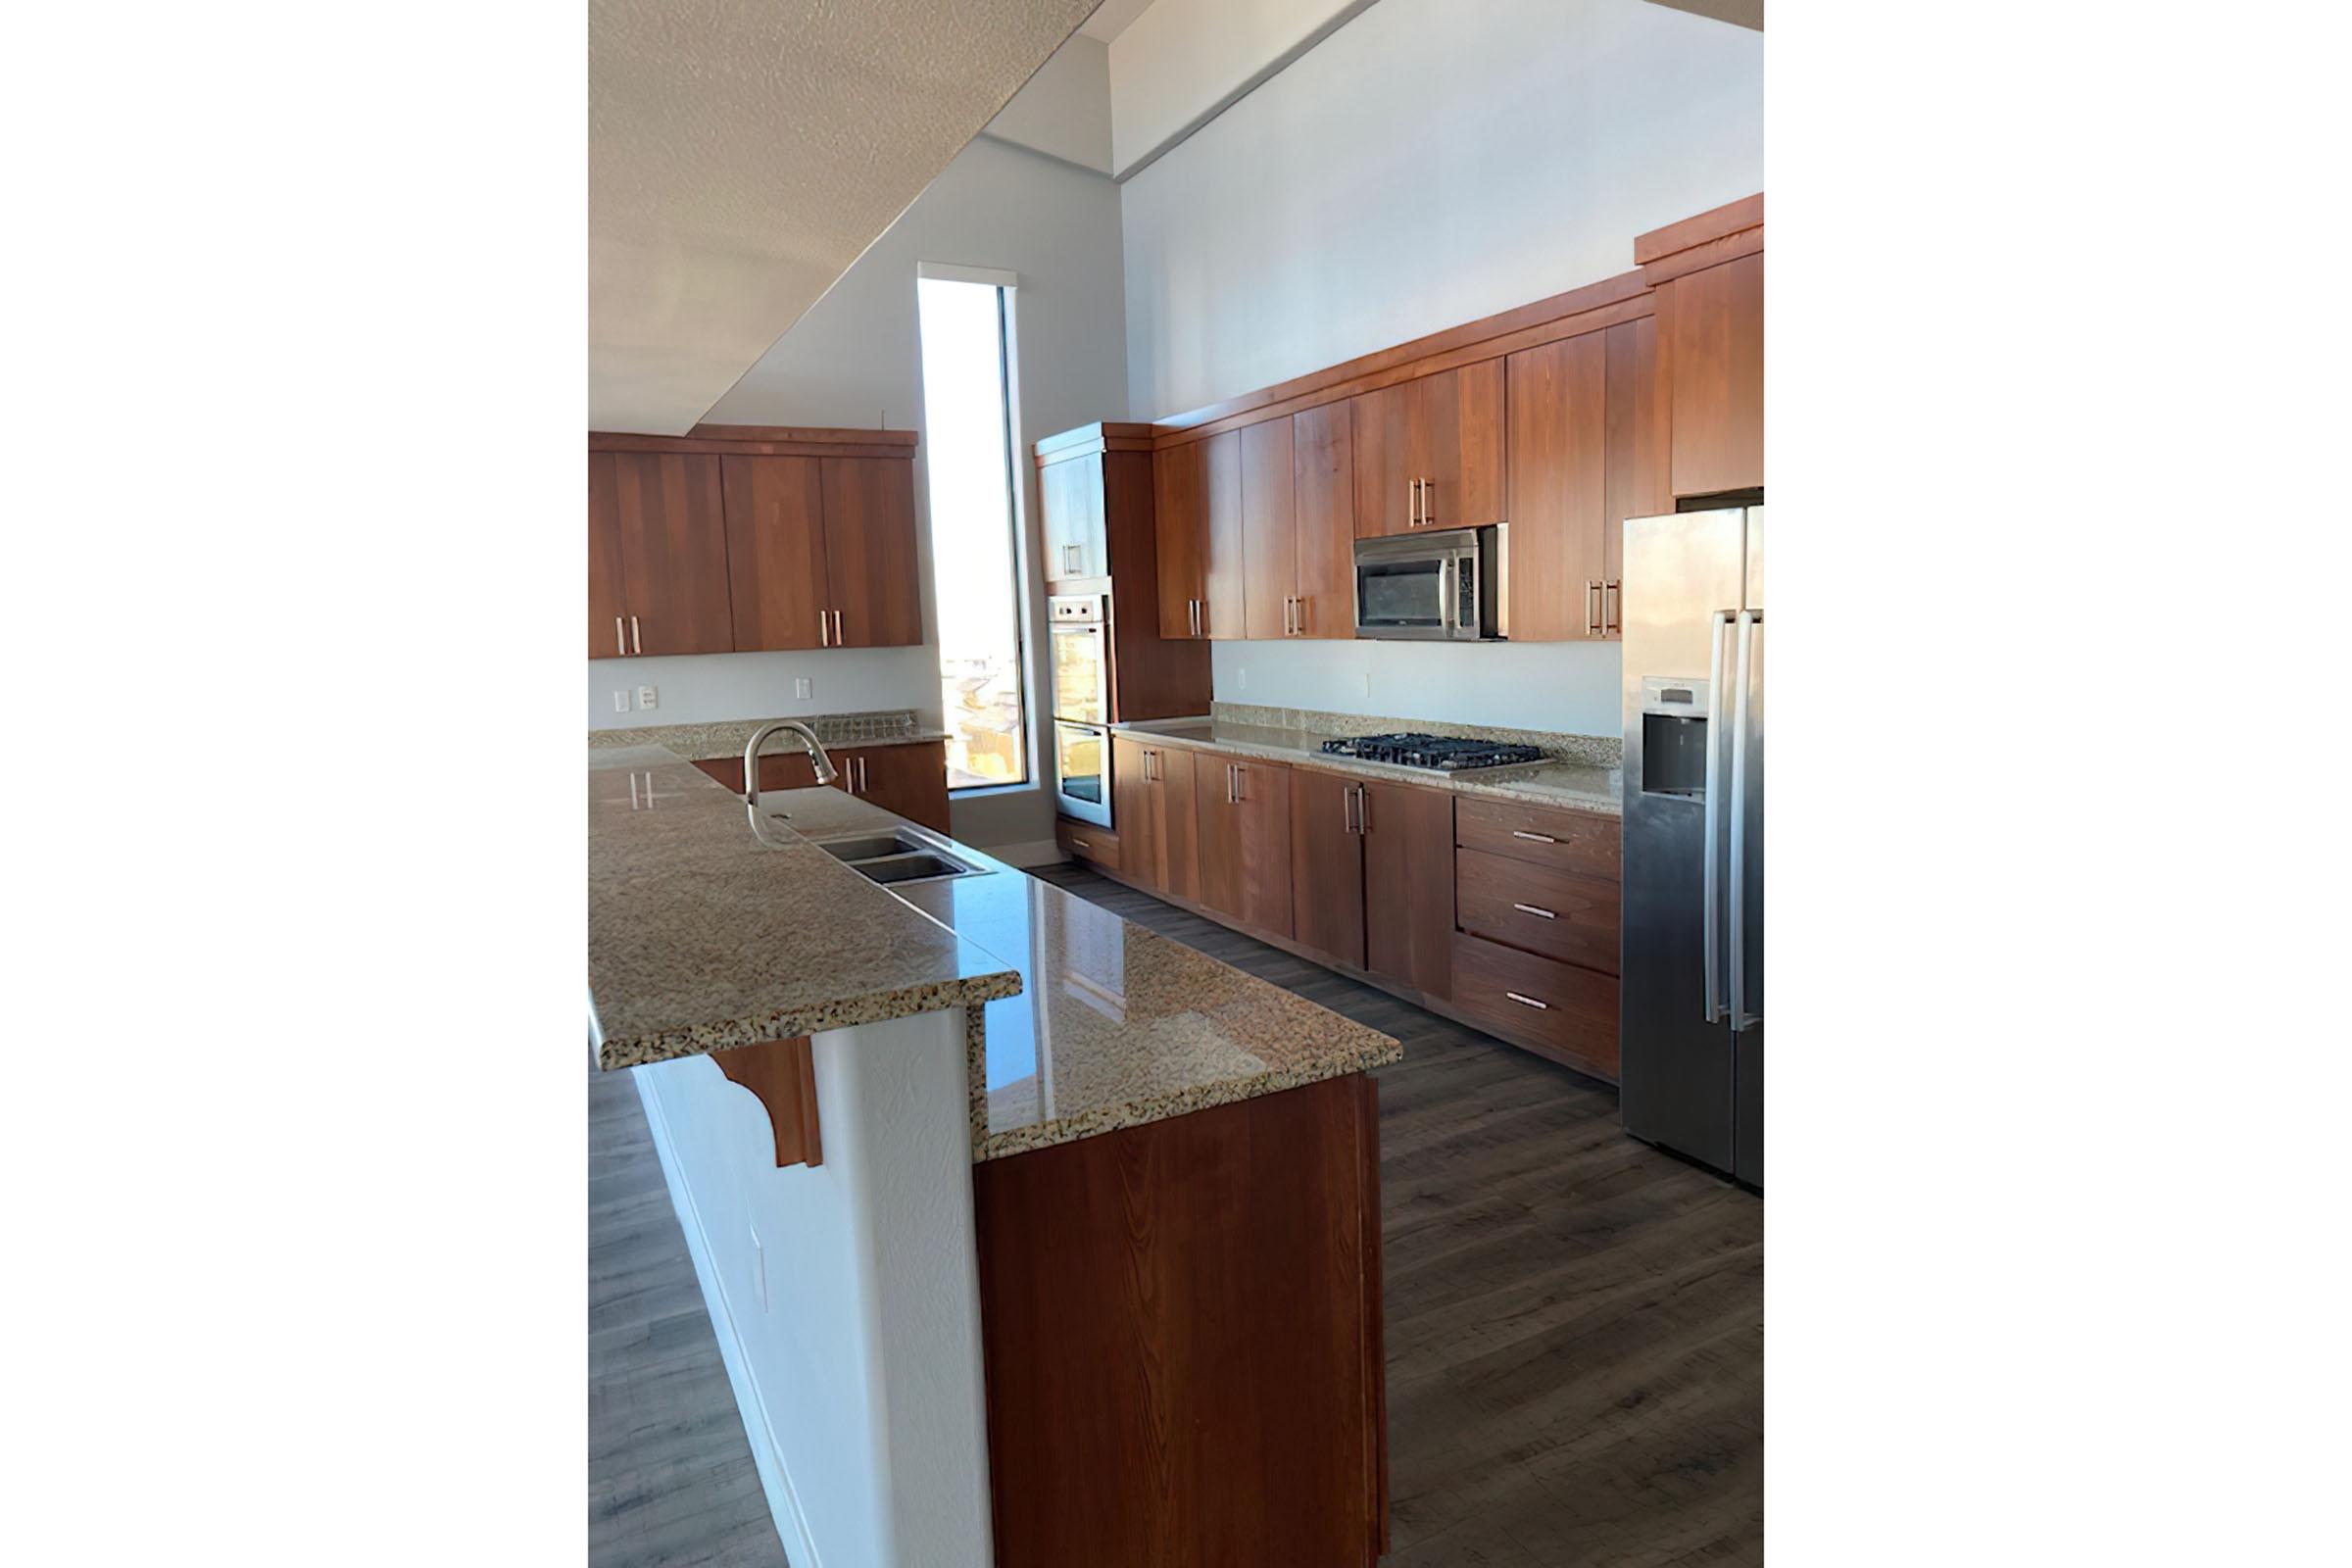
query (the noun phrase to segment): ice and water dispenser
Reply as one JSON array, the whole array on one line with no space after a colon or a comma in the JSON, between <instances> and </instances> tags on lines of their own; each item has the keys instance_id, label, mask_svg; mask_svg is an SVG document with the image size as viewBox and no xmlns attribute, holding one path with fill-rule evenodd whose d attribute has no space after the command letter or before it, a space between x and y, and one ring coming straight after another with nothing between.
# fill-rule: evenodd
<instances>
[{"instance_id":1,"label":"ice and water dispenser","mask_svg":"<svg viewBox=\"0 0 2352 1568\"><path fill-rule=\"evenodd\" d=\"M1648 675L1642 679L1641 792L1703 801L1705 793L1709 684L1707 680Z\"/></svg>"}]
</instances>

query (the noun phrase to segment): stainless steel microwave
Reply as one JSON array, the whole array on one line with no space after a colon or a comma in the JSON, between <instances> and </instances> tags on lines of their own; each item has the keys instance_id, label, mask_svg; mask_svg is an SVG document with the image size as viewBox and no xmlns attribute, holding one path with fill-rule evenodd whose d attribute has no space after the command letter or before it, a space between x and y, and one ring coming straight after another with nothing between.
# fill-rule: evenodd
<instances>
[{"instance_id":1,"label":"stainless steel microwave","mask_svg":"<svg viewBox=\"0 0 2352 1568\"><path fill-rule=\"evenodd\" d=\"M1362 539L1354 544L1355 636L1364 639L1496 640L1507 638L1507 523L1479 527Z\"/></svg>"}]
</instances>

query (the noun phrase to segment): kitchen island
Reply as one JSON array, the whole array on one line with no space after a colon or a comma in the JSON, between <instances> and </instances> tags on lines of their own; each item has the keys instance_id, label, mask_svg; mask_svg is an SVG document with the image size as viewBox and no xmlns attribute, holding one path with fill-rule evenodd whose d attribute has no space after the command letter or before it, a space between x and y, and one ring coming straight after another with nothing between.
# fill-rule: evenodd
<instances>
[{"instance_id":1,"label":"kitchen island","mask_svg":"<svg viewBox=\"0 0 2352 1568\"><path fill-rule=\"evenodd\" d=\"M764 791L756 809L668 751L611 747L590 758L590 1030L602 1066L634 1069L783 1543L796 1561L964 1563L1371 1561L1386 1534L1374 1067L1399 1056L1397 1043L836 790ZM969 873L883 888L826 848L890 833L912 836Z\"/></svg>"}]
</instances>

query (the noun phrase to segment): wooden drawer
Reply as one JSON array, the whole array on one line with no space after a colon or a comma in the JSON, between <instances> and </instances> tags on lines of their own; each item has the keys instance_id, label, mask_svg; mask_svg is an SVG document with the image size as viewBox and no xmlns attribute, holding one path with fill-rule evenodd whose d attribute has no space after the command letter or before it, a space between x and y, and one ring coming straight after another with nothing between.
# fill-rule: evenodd
<instances>
[{"instance_id":1,"label":"wooden drawer","mask_svg":"<svg viewBox=\"0 0 2352 1568\"><path fill-rule=\"evenodd\" d=\"M1120 869L1120 843L1118 835L1109 829L1064 817L1056 817L1056 840L1063 851L1075 859L1092 862L1112 870Z\"/></svg>"},{"instance_id":2,"label":"wooden drawer","mask_svg":"<svg viewBox=\"0 0 2352 1568\"><path fill-rule=\"evenodd\" d=\"M1618 978L1563 963L1462 933L1456 933L1453 959L1453 1004L1475 1022L1498 1036L1565 1063L1615 1081L1618 1075Z\"/></svg>"},{"instance_id":3,"label":"wooden drawer","mask_svg":"<svg viewBox=\"0 0 2352 1568\"><path fill-rule=\"evenodd\" d=\"M1470 849L1458 849L1455 858L1457 926L1463 931L1553 959L1614 974L1619 972L1620 889L1618 882Z\"/></svg>"},{"instance_id":4,"label":"wooden drawer","mask_svg":"<svg viewBox=\"0 0 2352 1568\"><path fill-rule=\"evenodd\" d=\"M1551 809L1505 801L1476 799L1465 796L1458 799L1456 812L1456 844L1463 848L1614 881L1621 880L1621 819L1600 814Z\"/></svg>"}]
</instances>

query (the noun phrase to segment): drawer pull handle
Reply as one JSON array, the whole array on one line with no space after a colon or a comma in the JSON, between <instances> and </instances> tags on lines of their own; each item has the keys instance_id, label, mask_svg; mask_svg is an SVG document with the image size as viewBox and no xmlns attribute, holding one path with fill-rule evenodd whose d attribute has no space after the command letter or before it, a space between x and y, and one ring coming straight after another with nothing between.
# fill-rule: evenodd
<instances>
[{"instance_id":1,"label":"drawer pull handle","mask_svg":"<svg viewBox=\"0 0 2352 1568\"><path fill-rule=\"evenodd\" d=\"M1074 848L1083 851L1090 851L1091 847L1086 840L1072 835L1071 842Z\"/></svg>"},{"instance_id":2,"label":"drawer pull handle","mask_svg":"<svg viewBox=\"0 0 2352 1568\"><path fill-rule=\"evenodd\" d=\"M1512 830L1512 836L1519 839L1546 844L1555 844L1559 842L1555 837L1540 833L1521 830Z\"/></svg>"},{"instance_id":3,"label":"drawer pull handle","mask_svg":"<svg viewBox=\"0 0 2352 1568\"><path fill-rule=\"evenodd\" d=\"M1525 1005L1542 1010L1549 1010L1549 1004L1529 997L1513 991L1506 991L1505 995L1508 999Z\"/></svg>"},{"instance_id":4,"label":"drawer pull handle","mask_svg":"<svg viewBox=\"0 0 2352 1568\"><path fill-rule=\"evenodd\" d=\"M1557 919L1556 912L1522 903L1514 903L1513 907L1522 912L1548 920Z\"/></svg>"}]
</instances>

